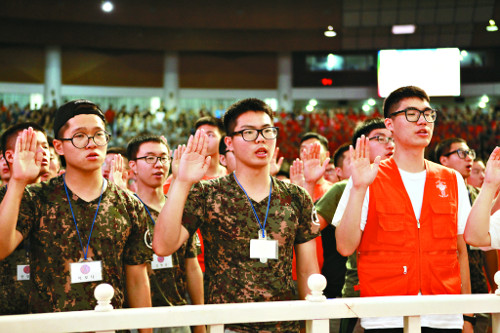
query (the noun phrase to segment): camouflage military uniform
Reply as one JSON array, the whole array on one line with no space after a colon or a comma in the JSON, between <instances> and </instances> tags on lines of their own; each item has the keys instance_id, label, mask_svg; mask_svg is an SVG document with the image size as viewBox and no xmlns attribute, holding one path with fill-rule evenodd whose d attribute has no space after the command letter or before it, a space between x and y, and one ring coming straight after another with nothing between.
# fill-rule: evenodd
<instances>
[{"instance_id":1,"label":"camouflage military uniform","mask_svg":"<svg viewBox=\"0 0 500 333\"><path fill-rule=\"evenodd\" d=\"M88 258L102 262L102 281L72 284L70 276L70 263L77 262L83 257L82 249L65 191L62 177L56 177L47 182L29 186L25 191L25 195L21 204L17 228L30 242L31 290L30 297L30 311L36 313L45 312L85 310L93 309L96 304L93 294L96 286L101 283L109 283L115 288L115 294L111 303L117 308L121 307L124 300L125 278L124 265L142 264L150 260L150 252L143 241L146 228L144 221L149 218L140 201L111 183L108 183L102 198L90 241ZM82 243L86 246L99 199L87 202L79 198L67 188L80 234Z\"/></svg>"},{"instance_id":2,"label":"camouflage military uniform","mask_svg":"<svg viewBox=\"0 0 500 333\"><path fill-rule=\"evenodd\" d=\"M21 244L16 248L12 254L0 262L0 315L17 314L23 314L28 313L28 299L30 283L28 280L17 281L17 265L21 265L28 264L27 251L27 242L21 242ZM6 188L5 186L0 189L0 200L2 200L6 192Z\"/></svg>"},{"instance_id":3,"label":"camouflage military uniform","mask_svg":"<svg viewBox=\"0 0 500 333\"><path fill-rule=\"evenodd\" d=\"M291 300L294 296L294 284L292 278L292 251L294 245L304 243L316 237L318 233L313 231L312 216L312 201L307 193L302 188L274 179L269 214L265 230L270 239L278 240L279 248L278 260L269 259L266 263L261 263L259 259L250 259L250 240L258 237L259 227L247 197L231 175L197 183L192 189L187 200L183 217L183 224L192 236L200 227L205 246L205 277L208 278L207 303L234 303ZM229 329L241 332L283 332L298 331L298 322L283 322L281 323L264 323L228 325ZM268 201L267 197L260 202L251 201L262 223L264 222Z\"/></svg>"},{"instance_id":4,"label":"camouflage military uniform","mask_svg":"<svg viewBox=\"0 0 500 333\"><path fill-rule=\"evenodd\" d=\"M185 296L187 291L186 270L185 259L190 258L196 258L200 251L199 241L197 243L197 235L193 234L172 256L172 263L174 267L155 270L151 269L150 264L148 269L150 281L152 301L153 306L169 306L186 305L187 301ZM160 213L148 206L147 207L152 217L156 221ZM154 227L153 221L148 217L148 226L152 238ZM153 257L153 251L150 249L150 256Z\"/></svg>"}]
</instances>

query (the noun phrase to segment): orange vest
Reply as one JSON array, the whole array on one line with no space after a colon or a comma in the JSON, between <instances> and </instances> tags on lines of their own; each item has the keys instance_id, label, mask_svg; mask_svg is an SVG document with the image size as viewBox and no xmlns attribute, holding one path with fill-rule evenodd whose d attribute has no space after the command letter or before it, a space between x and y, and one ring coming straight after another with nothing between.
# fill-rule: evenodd
<instances>
[{"instance_id":1,"label":"orange vest","mask_svg":"<svg viewBox=\"0 0 500 333\"><path fill-rule=\"evenodd\" d=\"M367 221L358 250L358 268L361 296L417 295L420 291L422 295L435 294L460 294L461 284L457 250L457 225L458 195L456 175L452 170L426 160L425 165L427 171L420 220L416 219L410 199L407 193L395 161L391 158L381 162L377 177L369 188L369 205Z\"/></svg>"}]
</instances>

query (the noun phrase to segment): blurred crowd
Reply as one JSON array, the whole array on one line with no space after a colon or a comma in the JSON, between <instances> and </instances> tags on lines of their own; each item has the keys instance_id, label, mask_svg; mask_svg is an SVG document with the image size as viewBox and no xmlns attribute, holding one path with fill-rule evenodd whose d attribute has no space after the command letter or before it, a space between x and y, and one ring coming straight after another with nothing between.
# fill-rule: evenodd
<instances>
[{"instance_id":1,"label":"blurred crowd","mask_svg":"<svg viewBox=\"0 0 500 333\"><path fill-rule=\"evenodd\" d=\"M368 112L347 106L327 109L317 109L312 112L308 112L303 109L297 109L292 112L277 112L275 119L276 125L279 129L278 144L280 148L280 155L285 157L284 169L298 156L299 146L301 135L307 132L315 132L328 138L331 155L342 143L349 142L356 124L368 118L381 115L381 111L376 107ZM100 107L105 114L108 124L108 130L113 135L109 146L120 147L125 147L130 139L139 133L147 133L165 136L172 147L186 142L189 135L193 133L193 126L196 120L204 116L213 115L211 111L206 109L196 110L183 110L179 112L162 107L153 113L146 109L141 110L137 105L131 110L127 110L125 105L116 110L112 104L106 108ZM500 106L483 109L467 105L453 106L440 105L433 139L427 150L427 158L433 159L428 153L433 151L436 143L442 138L453 136L460 137L466 140L472 148L476 150L478 158L485 159L500 140L500 129L497 122L500 117ZM37 123L46 129L48 133L52 133L53 118L57 105L43 105L40 109L34 110L28 105L21 107L17 102L6 106L0 99L0 132L4 131L7 127L18 122L31 121Z\"/></svg>"}]
</instances>

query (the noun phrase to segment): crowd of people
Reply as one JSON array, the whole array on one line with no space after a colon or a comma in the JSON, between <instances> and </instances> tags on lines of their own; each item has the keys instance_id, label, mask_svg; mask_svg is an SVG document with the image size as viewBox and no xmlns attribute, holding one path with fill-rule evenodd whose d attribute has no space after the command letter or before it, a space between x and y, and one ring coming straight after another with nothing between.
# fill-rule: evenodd
<instances>
[{"instance_id":1,"label":"crowd of people","mask_svg":"<svg viewBox=\"0 0 500 333\"><path fill-rule=\"evenodd\" d=\"M433 109L424 90L413 86L399 88L385 99L382 112L376 110L370 116L347 108L310 113L274 113L264 101L252 98L239 101L227 108L222 120L201 112L195 121L184 115L172 123L173 134L164 126L169 116L165 110L163 117L134 110L130 116L112 109L103 110L89 100L76 100L38 112L23 112L14 119L9 108L2 105L2 116L11 121L2 133L0 175L5 186L0 189L0 314L9 314L88 310L94 306L93 291L97 283L108 282L115 288L114 307L178 306L188 304L256 302L302 299L309 293L307 277L320 271L327 279L326 297L346 297L486 293L497 288L492 275L498 270L497 250L500 246L500 149L497 111L472 115L467 112ZM488 332L488 314L422 316L422 328L428 332ZM368 332L404 332L401 316L331 321L331 332L351 333L362 328ZM300 322L228 324L225 332L300 332ZM165 328L161 332L205 332L205 326ZM128 126L120 121L129 118Z\"/></svg>"},{"instance_id":2,"label":"crowd of people","mask_svg":"<svg viewBox=\"0 0 500 333\"><path fill-rule=\"evenodd\" d=\"M323 135L329 140L329 152L334 152L340 144L350 141L354 129L359 122L372 117L381 116L379 108L375 107L368 112L350 107L335 107L327 109L317 109L313 112L309 112L304 109L297 109L291 112L277 112L275 122L280 131L278 139L278 145L285 160L285 170L298 156L298 149L301 137L304 133L313 132ZM170 144L174 147L185 142L193 130L196 119L214 114L206 109L181 111L169 110L162 106L153 113L147 109L140 109L138 105L129 111L124 105L118 109L109 104L104 111L108 126L108 130L112 135L110 145L124 147L131 138L140 133L147 133L165 136ZM431 154L439 138L450 136L450 133L465 139L476 151L480 159L486 158L495 146L500 136L500 129L496 120L500 118L500 104L486 109L482 109L468 105L438 106L439 114L435 135L426 152L426 156L432 160ZM6 106L0 99L0 132L4 131L10 124L27 121L34 122L51 132L54 113L58 106L44 104L40 109L32 110L28 104L21 108L17 102Z\"/></svg>"}]
</instances>

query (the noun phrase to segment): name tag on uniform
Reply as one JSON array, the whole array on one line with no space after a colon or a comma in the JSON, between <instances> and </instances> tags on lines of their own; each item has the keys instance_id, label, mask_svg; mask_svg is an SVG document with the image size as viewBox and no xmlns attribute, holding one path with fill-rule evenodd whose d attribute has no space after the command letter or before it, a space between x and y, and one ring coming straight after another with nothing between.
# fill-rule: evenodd
<instances>
[{"instance_id":1,"label":"name tag on uniform","mask_svg":"<svg viewBox=\"0 0 500 333\"><path fill-rule=\"evenodd\" d=\"M151 263L151 267L153 270L169 268L173 268L172 256L166 256L164 257L153 254L153 260Z\"/></svg>"},{"instance_id":2,"label":"name tag on uniform","mask_svg":"<svg viewBox=\"0 0 500 333\"><path fill-rule=\"evenodd\" d=\"M102 265L101 261L84 261L82 262L74 263L70 263L71 283L82 283L87 282L102 281Z\"/></svg>"},{"instance_id":3,"label":"name tag on uniform","mask_svg":"<svg viewBox=\"0 0 500 333\"><path fill-rule=\"evenodd\" d=\"M255 259L259 259L263 263L267 262L267 259L278 259L278 244L277 240L263 239L250 239L250 258Z\"/></svg>"},{"instance_id":4,"label":"name tag on uniform","mask_svg":"<svg viewBox=\"0 0 500 333\"><path fill-rule=\"evenodd\" d=\"M17 281L30 280L30 266L28 265L17 265Z\"/></svg>"}]
</instances>

